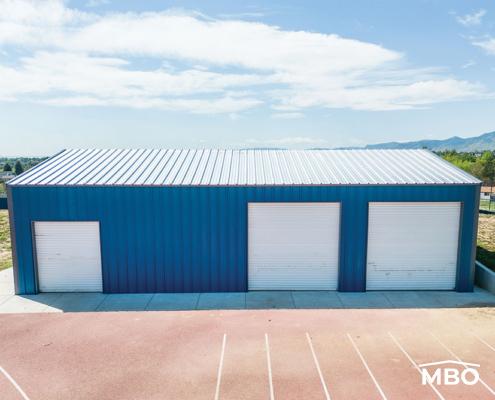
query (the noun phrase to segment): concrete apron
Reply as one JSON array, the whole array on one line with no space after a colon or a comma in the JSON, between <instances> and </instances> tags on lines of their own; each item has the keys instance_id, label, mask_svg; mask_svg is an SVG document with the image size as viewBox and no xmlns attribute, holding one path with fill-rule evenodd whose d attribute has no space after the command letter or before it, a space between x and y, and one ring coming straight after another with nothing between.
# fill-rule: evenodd
<instances>
[{"instance_id":1,"label":"concrete apron","mask_svg":"<svg viewBox=\"0 0 495 400\"><path fill-rule=\"evenodd\" d=\"M173 293L139 294L65 293L44 293L37 295L3 295L0 299L0 313L90 312L121 311L155 311L188 310L269 309L382 309L405 308L444 308L467 307L495 307L495 295L477 287L473 293L442 292L433 291L429 292L416 291L412 292L378 292L356 293L290 291L278 292L218 293L191 293L177 294Z\"/></svg>"},{"instance_id":2,"label":"concrete apron","mask_svg":"<svg viewBox=\"0 0 495 400\"><path fill-rule=\"evenodd\" d=\"M208 310L267 309L382 309L405 308L443 308L466 307L495 307L495 294L480 288L471 293L461 293L446 291L379 291L356 293L329 291L260 291L220 293L152 293L130 294L76 293L43 293L36 295L14 295L12 268L0 272L0 313L24 313L134 311Z\"/></svg>"}]
</instances>

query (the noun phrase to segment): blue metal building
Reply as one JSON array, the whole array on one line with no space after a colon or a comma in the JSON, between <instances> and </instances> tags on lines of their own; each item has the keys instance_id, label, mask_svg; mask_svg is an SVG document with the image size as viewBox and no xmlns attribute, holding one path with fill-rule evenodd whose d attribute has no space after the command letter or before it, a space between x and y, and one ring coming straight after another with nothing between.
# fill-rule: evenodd
<instances>
[{"instance_id":1,"label":"blue metal building","mask_svg":"<svg viewBox=\"0 0 495 400\"><path fill-rule=\"evenodd\" d=\"M480 186L478 180L426 150L65 150L9 182L7 186L11 222L16 294L31 294L43 291L102 291L108 293L153 292L198 292L268 290L336 290L345 291L426 289L472 291Z\"/></svg>"}]
</instances>

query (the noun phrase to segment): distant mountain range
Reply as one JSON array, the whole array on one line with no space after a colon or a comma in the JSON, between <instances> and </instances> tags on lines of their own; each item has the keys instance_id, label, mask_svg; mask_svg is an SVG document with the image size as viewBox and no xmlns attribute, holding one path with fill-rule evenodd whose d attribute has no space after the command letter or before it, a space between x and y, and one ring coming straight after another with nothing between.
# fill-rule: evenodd
<instances>
[{"instance_id":1,"label":"distant mountain range","mask_svg":"<svg viewBox=\"0 0 495 400\"><path fill-rule=\"evenodd\" d=\"M495 131L475 137L463 138L455 136L444 140L425 140L406 142L392 142L368 145L363 148L367 149L419 149L426 148L434 151L451 150L455 150L461 152L471 152L489 150L495 150Z\"/></svg>"}]
</instances>

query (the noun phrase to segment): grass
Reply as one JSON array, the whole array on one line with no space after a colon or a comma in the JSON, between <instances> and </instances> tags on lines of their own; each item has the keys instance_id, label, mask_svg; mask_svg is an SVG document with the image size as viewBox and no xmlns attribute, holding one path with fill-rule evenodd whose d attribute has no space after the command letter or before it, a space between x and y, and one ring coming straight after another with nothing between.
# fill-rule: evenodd
<instances>
[{"instance_id":1,"label":"grass","mask_svg":"<svg viewBox=\"0 0 495 400\"><path fill-rule=\"evenodd\" d=\"M12 258L11 249L10 232L9 225L8 210L0 210L0 270L8 268L12 266Z\"/></svg>"},{"instance_id":2,"label":"grass","mask_svg":"<svg viewBox=\"0 0 495 400\"><path fill-rule=\"evenodd\" d=\"M491 269L495 271L495 215L480 214L479 218L477 257L479 261Z\"/></svg>"},{"instance_id":3,"label":"grass","mask_svg":"<svg viewBox=\"0 0 495 400\"><path fill-rule=\"evenodd\" d=\"M495 201L491 201L491 205L489 200L482 199L481 201L480 199L480 209L491 210L495 211Z\"/></svg>"}]
</instances>

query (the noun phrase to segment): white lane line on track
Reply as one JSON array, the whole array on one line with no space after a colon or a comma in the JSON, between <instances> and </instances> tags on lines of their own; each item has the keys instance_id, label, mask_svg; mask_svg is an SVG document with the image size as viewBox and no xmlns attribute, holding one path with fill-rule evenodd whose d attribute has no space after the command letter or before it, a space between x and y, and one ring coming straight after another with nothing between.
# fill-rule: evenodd
<instances>
[{"instance_id":1,"label":"white lane line on track","mask_svg":"<svg viewBox=\"0 0 495 400\"><path fill-rule=\"evenodd\" d=\"M268 374L269 380L270 396L270 400L274 400L274 393L272 377L271 361L270 356L270 351L269 344L268 335L269 334L265 333L265 343L267 359Z\"/></svg>"},{"instance_id":2,"label":"white lane line on track","mask_svg":"<svg viewBox=\"0 0 495 400\"><path fill-rule=\"evenodd\" d=\"M448 352L458 361L462 363L463 361L449 348L440 340L437 336L430 332L430 335ZM495 392L489 385L485 383L485 382L480 376L479 381L491 394L495 396ZM469 368L465 365L462 366L466 369Z\"/></svg>"},{"instance_id":3,"label":"white lane line on track","mask_svg":"<svg viewBox=\"0 0 495 400\"><path fill-rule=\"evenodd\" d=\"M30 400L28 396L26 394L13 378L10 375L1 365L0 367L0 373L1 371L4 375L16 389L24 400Z\"/></svg>"},{"instance_id":4,"label":"white lane line on track","mask_svg":"<svg viewBox=\"0 0 495 400\"><path fill-rule=\"evenodd\" d=\"M225 351L227 335L225 333L223 336L222 348L221 351L220 359L217 376L216 390L215 393L215 400L219 400L220 391L221 379Z\"/></svg>"},{"instance_id":5,"label":"white lane line on track","mask_svg":"<svg viewBox=\"0 0 495 400\"><path fill-rule=\"evenodd\" d=\"M388 334L401 351L415 368L419 373L420 375L422 374L420 369L416 363L398 341L389 331ZM430 382L428 382L433 391L435 392L439 399L444 400L446 400L445 399L435 386Z\"/></svg>"},{"instance_id":6,"label":"white lane line on track","mask_svg":"<svg viewBox=\"0 0 495 400\"><path fill-rule=\"evenodd\" d=\"M322 386L327 400L331 400L330 394L329 393L323 376L321 370L315 351L312 342L310 335L306 332L306 335L309 346L316 366L317 371L319 375Z\"/></svg>"},{"instance_id":7,"label":"white lane line on track","mask_svg":"<svg viewBox=\"0 0 495 400\"><path fill-rule=\"evenodd\" d=\"M359 349L349 333L347 333L347 337L348 337L355 350L360 358L368 373L372 379L383 400L387 400L387 398L384 393L377 381L368 365Z\"/></svg>"},{"instance_id":8,"label":"white lane line on track","mask_svg":"<svg viewBox=\"0 0 495 400\"><path fill-rule=\"evenodd\" d=\"M482 343L488 347L490 349L495 352L495 347L494 347L487 342L476 334L472 333L472 335Z\"/></svg>"}]
</instances>

